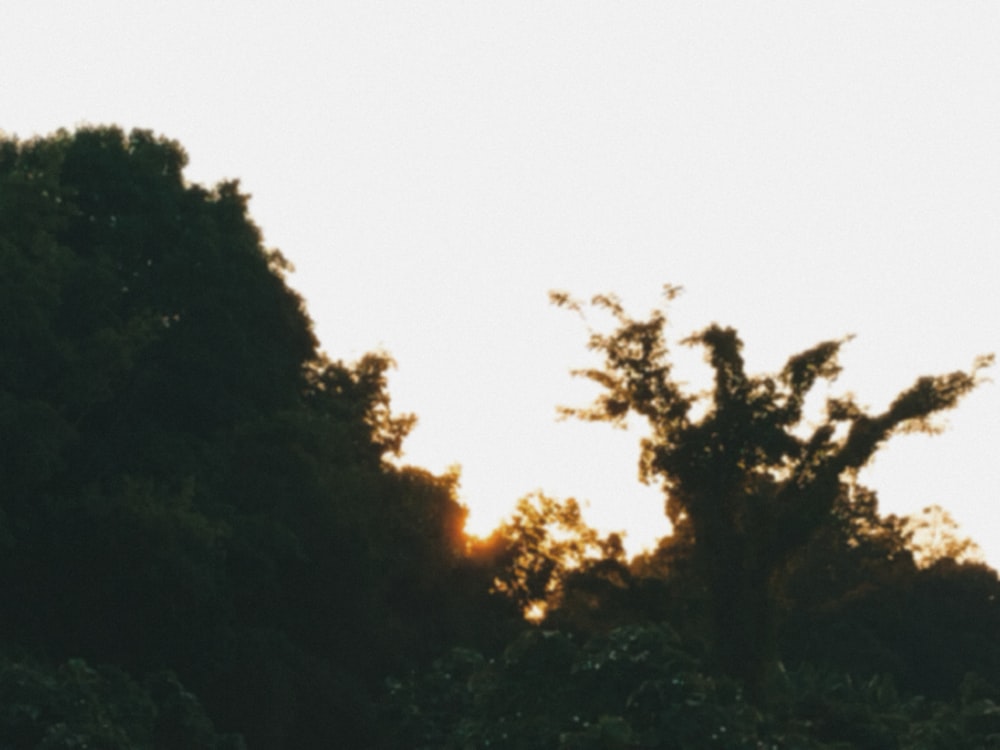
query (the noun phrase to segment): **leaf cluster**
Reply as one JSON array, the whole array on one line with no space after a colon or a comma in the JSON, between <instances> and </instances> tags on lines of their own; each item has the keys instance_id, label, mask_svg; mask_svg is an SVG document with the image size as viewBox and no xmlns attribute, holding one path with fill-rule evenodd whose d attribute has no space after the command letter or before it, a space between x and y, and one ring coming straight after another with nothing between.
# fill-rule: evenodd
<instances>
[{"instance_id":1,"label":"leaf cluster","mask_svg":"<svg viewBox=\"0 0 1000 750\"><path fill-rule=\"evenodd\" d=\"M500 656L491 659L471 650L456 650L421 673L388 681L381 711L386 728L385 746L426 750L477 747L578 750L695 747L755 750L766 748L832 750L844 747L899 750L1000 747L1000 714L994 689L971 675L963 682L961 696L952 702L933 701L899 692L890 677L876 675L861 679L830 668L802 667L788 672L774 706L761 710L747 701L736 681L706 673L702 662L668 626L649 624L624 627L582 641L558 631L533 629L514 640Z\"/></svg>"},{"instance_id":2,"label":"leaf cluster","mask_svg":"<svg viewBox=\"0 0 1000 750\"><path fill-rule=\"evenodd\" d=\"M112 750L142 750L165 747L185 747L194 750L240 750L246 746L238 736L217 733L196 697L185 689L171 672L150 674L140 686L120 670L110 667L94 668L81 659L70 660L53 669L24 658L14 659L0 658L0 722L5 747L45 750L96 747Z\"/></svg>"}]
</instances>

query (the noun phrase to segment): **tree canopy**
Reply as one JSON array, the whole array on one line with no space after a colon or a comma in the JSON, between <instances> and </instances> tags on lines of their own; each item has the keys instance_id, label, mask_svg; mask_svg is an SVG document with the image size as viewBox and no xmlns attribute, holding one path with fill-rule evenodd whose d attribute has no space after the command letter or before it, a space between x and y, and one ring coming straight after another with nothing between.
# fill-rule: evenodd
<instances>
[{"instance_id":1,"label":"tree canopy","mask_svg":"<svg viewBox=\"0 0 1000 750\"><path fill-rule=\"evenodd\" d=\"M665 334L667 311L656 309L645 320L631 317L616 296L597 295L591 304L611 315L616 325L610 333L592 332L587 346L603 358L602 366L575 372L597 383L603 390L591 407L565 409L564 414L621 425L630 414L642 418L650 430L640 445L640 479L659 482L666 496L666 513L677 531L691 534L695 561L711 596L714 657L724 671L743 680L752 694L760 695L768 666L776 663L773 604L777 579L787 563L828 524L839 500L855 492L855 474L895 432L932 429L932 416L954 406L979 383L981 370L990 364L993 357L978 357L970 370L919 378L880 413L869 413L849 396L828 398L819 424L808 424L804 410L808 394L820 380L832 381L841 372L837 356L847 339L826 341L790 357L777 375L749 375L745 370L741 340L734 329L713 324L680 342L703 348L715 380L709 393L689 393L674 377ZM565 294L553 293L554 303L582 313L582 305ZM667 285L664 297L672 301L680 289Z\"/></svg>"},{"instance_id":2,"label":"tree canopy","mask_svg":"<svg viewBox=\"0 0 1000 750\"><path fill-rule=\"evenodd\" d=\"M706 392L691 392L673 376L664 308L637 320L610 294L592 301L613 323L588 341L602 364L579 372L602 389L594 405L564 409L566 415L619 424L638 417L647 423L639 460L641 478L661 484L673 530L657 547L629 560L619 536L590 529L577 500L530 494L487 540L466 537L457 471L436 475L399 459L415 416L394 413L387 383L392 357L376 351L348 364L320 352L302 300L287 284L288 261L263 243L238 182L206 188L186 181L182 146L148 131L89 126L24 141L0 136L0 559L0 743L10 748L434 748L915 748L991 748L1000 736L1000 582L940 508L907 518L880 515L876 492L856 482L856 471L899 431L934 428L933 418L977 386L989 357L948 375L920 378L881 412L870 412L847 396L828 399L818 418L806 412L808 393L837 375L843 338L794 354L777 374L747 374L737 332L714 324L680 342L703 349L715 381ZM585 313L568 295L554 295L557 304Z\"/></svg>"},{"instance_id":3,"label":"tree canopy","mask_svg":"<svg viewBox=\"0 0 1000 750\"><path fill-rule=\"evenodd\" d=\"M321 354L302 301L286 284L287 260L264 245L236 181L208 189L183 179L187 157L179 144L146 132L96 126L24 141L0 138L0 442L0 597L0 642L13 654L24 650L55 665L72 658L125 670L138 679L168 668L195 691L219 726L243 735L252 748L361 746L370 741L372 704L382 677L457 640L482 645L505 618L488 592L489 577L464 557L464 509L456 500L457 478L393 464L414 417L393 413L386 385L390 356L374 352L349 365Z\"/></svg>"},{"instance_id":4,"label":"tree canopy","mask_svg":"<svg viewBox=\"0 0 1000 750\"><path fill-rule=\"evenodd\" d=\"M578 372L601 386L593 406L563 409L565 415L620 424L639 416L650 428L639 449L642 478L661 483L674 529L656 548L627 561L616 544L586 526L575 502L530 495L490 542L505 562L495 585L539 617L539 625L515 638L496 656L458 648L423 670L390 681L382 711L394 747L461 749L465 747L595 749L695 747L928 749L996 747L1000 731L1000 579L968 553L970 546L940 512L901 518L879 514L877 493L857 482L856 471L894 434L909 429L933 429L932 417L976 387L990 358L979 358L969 370L919 379L880 413L870 413L848 397L830 397L818 417L806 413L806 397L819 381L835 378L843 340L826 342L794 356L774 375L747 375L736 332L714 325L683 341L704 348L715 381L707 392L691 392L673 377L664 309L638 320L628 316L618 299L605 294L593 303L612 317L612 332L591 332L590 344L604 365ZM562 294L554 301L583 313L583 306Z\"/></svg>"}]
</instances>

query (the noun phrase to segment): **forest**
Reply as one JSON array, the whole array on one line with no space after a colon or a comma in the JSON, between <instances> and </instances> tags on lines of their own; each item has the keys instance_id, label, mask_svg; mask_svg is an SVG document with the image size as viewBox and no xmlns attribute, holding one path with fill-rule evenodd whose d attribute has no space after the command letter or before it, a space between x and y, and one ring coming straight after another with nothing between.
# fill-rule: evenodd
<instances>
[{"instance_id":1,"label":"forest","mask_svg":"<svg viewBox=\"0 0 1000 750\"><path fill-rule=\"evenodd\" d=\"M102 749L623 750L630 748L1000 749L1000 580L940 507L907 518L881 514L876 491L858 482L858 472L895 434L938 429L936 418L981 384L993 358L971 354L969 369L914 378L883 412L872 412L848 395L809 400L837 377L844 338L791 354L779 373L747 373L738 332L714 323L674 343L667 338L668 312L679 290L667 285L662 308L636 319L612 293L581 301L558 291L551 302L583 320L581 343L603 364L576 372L599 388L594 403L564 407L566 417L645 428L636 456L641 480L660 487L672 531L654 550L629 558L620 537L587 527L577 501L530 494L488 539L466 536L457 473L434 474L399 459L415 416L393 412L388 387L391 356L376 351L353 362L334 361L321 351L302 299L288 286L289 261L265 245L237 181L205 187L186 181L184 147L150 132L102 125L22 140L0 134L0 685L0 750ZM674 345L701 350L713 379L708 391L691 391L671 370Z\"/></svg>"}]
</instances>

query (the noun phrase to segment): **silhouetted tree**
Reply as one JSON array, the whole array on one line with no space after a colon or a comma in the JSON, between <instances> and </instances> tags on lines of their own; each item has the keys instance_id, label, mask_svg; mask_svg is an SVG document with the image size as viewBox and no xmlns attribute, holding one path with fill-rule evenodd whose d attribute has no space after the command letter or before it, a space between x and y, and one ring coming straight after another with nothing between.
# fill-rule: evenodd
<instances>
[{"instance_id":1,"label":"silhouetted tree","mask_svg":"<svg viewBox=\"0 0 1000 750\"><path fill-rule=\"evenodd\" d=\"M78 657L140 676L171 668L201 699L217 727L244 734L251 748L371 746L373 700L387 672L403 670L459 642L485 647L512 617L501 598L489 596L493 570L467 557L455 474L439 476L394 462L414 418L392 413L387 386L388 355L372 353L351 364L321 356L301 299L284 282L288 264L278 252L264 248L237 182L206 189L183 179L186 156L178 144L146 132L96 126L25 141L0 137L0 439L0 652L23 649L57 663Z\"/></svg>"},{"instance_id":2,"label":"silhouetted tree","mask_svg":"<svg viewBox=\"0 0 1000 750\"><path fill-rule=\"evenodd\" d=\"M540 492L519 499L513 514L480 546L491 550L497 571L493 586L531 619L540 620L551 610L563 607L567 581L574 576L580 577L598 563L624 563L624 551L619 534L611 534L604 538L584 522L579 505L573 498L560 502Z\"/></svg>"},{"instance_id":3,"label":"silhouetted tree","mask_svg":"<svg viewBox=\"0 0 1000 750\"><path fill-rule=\"evenodd\" d=\"M690 393L674 378L665 335L666 312L658 308L646 320L632 318L614 295L598 295L591 304L612 317L616 327L609 333L592 332L587 346L604 358L600 367L575 371L601 385L602 393L590 408L565 408L565 415L622 425L631 414L646 420L650 432L641 442L640 478L660 483L666 495L666 512L674 527L692 535L695 566L706 587L710 611L712 652L718 668L741 679L754 698L763 699L767 674L776 663L775 581L791 558L828 524L838 499L849 491L853 476L891 435L902 430L932 430L930 416L954 405L978 383L978 373L992 358L979 358L970 371L919 379L880 413L869 413L849 397L829 398L820 424L811 427L804 419L805 398L819 380L833 380L840 371L837 356L846 339L827 341L791 357L777 375L750 375L745 372L741 341L734 329L712 325L681 342L703 347L714 375L714 385L708 394ZM582 313L582 305L564 293L552 293L554 303ZM679 289L666 286L666 299L673 300Z\"/></svg>"}]
</instances>

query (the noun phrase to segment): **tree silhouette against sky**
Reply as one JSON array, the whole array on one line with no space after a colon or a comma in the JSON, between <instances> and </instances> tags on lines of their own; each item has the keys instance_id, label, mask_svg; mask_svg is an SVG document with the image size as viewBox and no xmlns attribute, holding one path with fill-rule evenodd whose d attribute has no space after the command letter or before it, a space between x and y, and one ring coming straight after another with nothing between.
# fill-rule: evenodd
<instances>
[{"instance_id":1,"label":"tree silhouette against sky","mask_svg":"<svg viewBox=\"0 0 1000 750\"><path fill-rule=\"evenodd\" d=\"M763 701L769 676L779 663L776 642L775 601L784 565L828 523L837 500L853 491L856 474L893 434L913 431L936 432L931 416L951 408L980 382L980 371L992 363L992 356L978 357L970 370L922 377L896 397L885 411L872 414L848 396L828 398L817 424L805 414L806 397L820 380L833 381L841 371L837 356L848 338L826 341L790 357L777 375L750 375L745 372L741 340L734 329L713 324L681 341L684 345L702 347L715 379L710 391L692 394L674 376L665 334L666 310L654 309L646 319L632 318L615 295L596 295L590 305L610 315L616 327L608 334L590 328L589 348L604 357L601 367L573 371L599 384L603 390L590 407L561 409L564 415L623 426L633 414L647 421L649 431L641 443L639 469L643 482L659 481L666 496L666 512L677 533L693 538L695 566L707 589L712 627L710 642L715 666L742 680L752 698ZM553 303L583 314L583 305L563 292L551 293ZM680 287L664 287L667 303L678 295Z\"/></svg>"}]
</instances>

